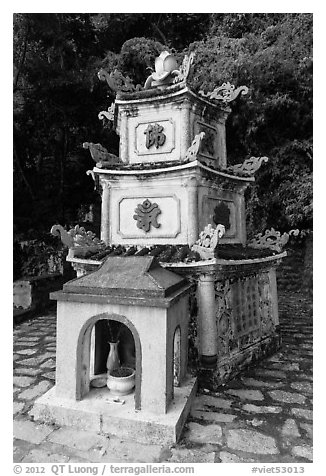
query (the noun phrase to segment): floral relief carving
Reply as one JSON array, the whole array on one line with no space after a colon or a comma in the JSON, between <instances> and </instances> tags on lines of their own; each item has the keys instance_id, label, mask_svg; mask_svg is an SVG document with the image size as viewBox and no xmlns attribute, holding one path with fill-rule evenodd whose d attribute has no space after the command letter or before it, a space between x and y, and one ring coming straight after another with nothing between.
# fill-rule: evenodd
<instances>
[{"instance_id":1,"label":"floral relief carving","mask_svg":"<svg viewBox=\"0 0 326 476\"><path fill-rule=\"evenodd\" d=\"M232 292L230 283L229 279L223 282L219 281L215 281L215 294L216 308L217 310L216 315L218 334L218 343L219 355L222 356L228 354L230 349L229 348L230 340L231 342L234 336L232 321Z\"/></svg>"}]
</instances>

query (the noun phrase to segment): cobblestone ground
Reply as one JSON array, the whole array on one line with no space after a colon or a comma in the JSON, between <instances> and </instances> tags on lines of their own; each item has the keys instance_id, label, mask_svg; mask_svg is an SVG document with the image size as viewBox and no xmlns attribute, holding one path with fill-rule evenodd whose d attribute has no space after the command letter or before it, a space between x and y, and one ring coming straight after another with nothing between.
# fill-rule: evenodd
<instances>
[{"instance_id":1,"label":"cobblestone ground","mask_svg":"<svg viewBox=\"0 0 326 476\"><path fill-rule=\"evenodd\" d=\"M312 303L300 294L287 292L279 295L280 315L283 339L282 350L232 381L219 391L213 393L202 389L196 399L179 443L172 448L155 445L144 445L114 437L109 438L89 432L34 423L28 416L35 399L54 385L55 363L55 311L16 326L14 333L14 462L34 463L89 462L166 462L239 463L243 462L306 463L312 460Z\"/></svg>"}]
</instances>

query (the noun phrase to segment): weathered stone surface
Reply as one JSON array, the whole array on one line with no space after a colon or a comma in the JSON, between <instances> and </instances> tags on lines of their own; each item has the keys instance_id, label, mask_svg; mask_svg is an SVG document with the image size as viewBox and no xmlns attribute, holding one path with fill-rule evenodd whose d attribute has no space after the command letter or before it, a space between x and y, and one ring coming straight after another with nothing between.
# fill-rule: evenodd
<instances>
[{"instance_id":1,"label":"weathered stone surface","mask_svg":"<svg viewBox=\"0 0 326 476\"><path fill-rule=\"evenodd\" d=\"M39 366L42 368L55 368L56 362L55 364L55 360L51 359L48 360L44 362L44 363Z\"/></svg>"},{"instance_id":2,"label":"weathered stone surface","mask_svg":"<svg viewBox=\"0 0 326 476\"><path fill-rule=\"evenodd\" d=\"M294 382L290 384L291 388L293 388L293 389L303 393L306 394L311 395L313 392L313 387L312 383L308 382Z\"/></svg>"},{"instance_id":3,"label":"weathered stone surface","mask_svg":"<svg viewBox=\"0 0 326 476\"><path fill-rule=\"evenodd\" d=\"M265 377L273 377L282 379L286 378L286 376L285 372L276 370L260 369L256 369L255 371L255 375Z\"/></svg>"},{"instance_id":4,"label":"weathered stone surface","mask_svg":"<svg viewBox=\"0 0 326 476\"><path fill-rule=\"evenodd\" d=\"M25 355L31 355L36 353L37 351L37 349L31 349L27 348L29 349L25 349L17 350L15 352L16 354Z\"/></svg>"},{"instance_id":5,"label":"weathered stone surface","mask_svg":"<svg viewBox=\"0 0 326 476\"><path fill-rule=\"evenodd\" d=\"M172 449L172 453L173 455L171 459L169 459L169 463L215 463L215 452L205 453L201 451L195 450L197 449L192 450L184 449Z\"/></svg>"},{"instance_id":6,"label":"weathered stone surface","mask_svg":"<svg viewBox=\"0 0 326 476\"><path fill-rule=\"evenodd\" d=\"M214 424L206 426L201 425L196 423L189 423L188 427L189 431L187 433L187 437L190 441L198 443L217 444L222 444L222 430L221 426Z\"/></svg>"},{"instance_id":7,"label":"weathered stone surface","mask_svg":"<svg viewBox=\"0 0 326 476\"><path fill-rule=\"evenodd\" d=\"M24 343L25 345L25 342L35 342L39 340L39 337L22 337L24 338L20 338L19 341L20 343Z\"/></svg>"},{"instance_id":8,"label":"weathered stone surface","mask_svg":"<svg viewBox=\"0 0 326 476\"><path fill-rule=\"evenodd\" d=\"M201 409L204 407L213 407L217 408L228 409L231 407L232 403L231 401L217 397L212 396L208 395L201 395L197 397L196 398L192 406L193 409Z\"/></svg>"},{"instance_id":9,"label":"weathered stone surface","mask_svg":"<svg viewBox=\"0 0 326 476\"><path fill-rule=\"evenodd\" d=\"M40 382L35 386L29 389L27 389L20 394L20 398L30 400L35 398L41 395L47 391L51 386L51 384L47 381L44 380Z\"/></svg>"},{"instance_id":10,"label":"weathered stone surface","mask_svg":"<svg viewBox=\"0 0 326 476\"><path fill-rule=\"evenodd\" d=\"M298 429L298 427L294 419L287 419L284 424L282 428L281 432L283 436L294 437L300 437L300 433Z\"/></svg>"},{"instance_id":11,"label":"weathered stone surface","mask_svg":"<svg viewBox=\"0 0 326 476\"><path fill-rule=\"evenodd\" d=\"M266 422L263 420L261 420L257 418L252 419L254 420L247 420L252 426L257 427L261 426Z\"/></svg>"},{"instance_id":12,"label":"weathered stone surface","mask_svg":"<svg viewBox=\"0 0 326 476\"><path fill-rule=\"evenodd\" d=\"M33 449L35 448L35 445L24 440L22 440L14 438L13 441L13 462L17 463L21 462L24 457Z\"/></svg>"},{"instance_id":13,"label":"weathered stone surface","mask_svg":"<svg viewBox=\"0 0 326 476\"><path fill-rule=\"evenodd\" d=\"M242 382L247 386L253 387L278 388L284 386L284 383L282 382L268 382L260 380L257 380L253 378L242 378Z\"/></svg>"},{"instance_id":14,"label":"weathered stone surface","mask_svg":"<svg viewBox=\"0 0 326 476\"><path fill-rule=\"evenodd\" d=\"M43 373L43 376L49 379L54 380L55 380L55 371L51 371L53 372L49 372Z\"/></svg>"},{"instance_id":15,"label":"weathered stone surface","mask_svg":"<svg viewBox=\"0 0 326 476\"><path fill-rule=\"evenodd\" d=\"M312 420L313 418L313 411L308 409L298 408L293 408L292 407L291 412L294 416L304 418L308 420Z\"/></svg>"},{"instance_id":16,"label":"weathered stone surface","mask_svg":"<svg viewBox=\"0 0 326 476\"><path fill-rule=\"evenodd\" d=\"M28 347L34 347L39 343L35 342L23 342L19 341L15 343L15 348L18 347L23 347L21 346Z\"/></svg>"},{"instance_id":17,"label":"weathered stone surface","mask_svg":"<svg viewBox=\"0 0 326 476\"><path fill-rule=\"evenodd\" d=\"M15 414L21 412L23 409L25 404L22 402L13 402L13 414Z\"/></svg>"},{"instance_id":18,"label":"weathered stone surface","mask_svg":"<svg viewBox=\"0 0 326 476\"><path fill-rule=\"evenodd\" d=\"M35 376L41 373L41 370L39 369L35 369L27 367L23 368L19 367L14 369L14 373L17 374L24 375Z\"/></svg>"},{"instance_id":19,"label":"weathered stone surface","mask_svg":"<svg viewBox=\"0 0 326 476\"><path fill-rule=\"evenodd\" d=\"M231 389L224 392L230 395L236 396L244 400L249 400L260 401L264 400L264 396L260 390L233 389Z\"/></svg>"},{"instance_id":20,"label":"weathered stone surface","mask_svg":"<svg viewBox=\"0 0 326 476\"><path fill-rule=\"evenodd\" d=\"M230 449L243 451L251 453L260 454L277 454L279 453L278 449L276 445L275 439L260 432L252 430L240 429L234 429L228 430L227 439L227 445Z\"/></svg>"},{"instance_id":21,"label":"weathered stone surface","mask_svg":"<svg viewBox=\"0 0 326 476\"><path fill-rule=\"evenodd\" d=\"M230 453L226 451L221 451L219 455L222 464L223 463L244 463L255 462L255 460L251 458L244 458L240 457L235 454Z\"/></svg>"},{"instance_id":22,"label":"weathered stone surface","mask_svg":"<svg viewBox=\"0 0 326 476\"><path fill-rule=\"evenodd\" d=\"M232 422L236 417L236 415L226 414L222 413L218 413L210 411L205 411L195 410L191 412L191 414L194 418L198 418L201 419L208 421L223 422Z\"/></svg>"},{"instance_id":23,"label":"weathered stone surface","mask_svg":"<svg viewBox=\"0 0 326 476\"><path fill-rule=\"evenodd\" d=\"M28 420L15 420L13 426L13 431L14 437L18 439L27 441L31 443L38 444L42 442L46 437L52 433L53 428L49 426L41 424L37 424Z\"/></svg>"},{"instance_id":24,"label":"weathered stone surface","mask_svg":"<svg viewBox=\"0 0 326 476\"><path fill-rule=\"evenodd\" d=\"M308 446L296 446L292 448L292 453L293 455L308 459L308 460L312 461L313 459L313 451L312 447Z\"/></svg>"},{"instance_id":25,"label":"weathered stone surface","mask_svg":"<svg viewBox=\"0 0 326 476\"><path fill-rule=\"evenodd\" d=\"M56 338L55 340L55 336L46 336L44 339L45 342L55 342Z\"/></svg>"},{"instance_id":26,"label":"weathered stone surface","mask_svg":"<svg viewBox=\"0 0 326 476\"><path fill-rule=\"evenodd\" d=\"M281 407L267 406L259 406L252 404L245 404L242 409L248 412L259 413L279 413L283 410L282 409Z\"/></svg>"},{"instance_id":27,"label":"weathered stone surface","mask_svg":"<svg viewBox=\"0 0 326 476\"><path fill-rule=\"evenodd\" d=\"M298 363L288 363L290 364L282 365L282 367L283 371L299 371L300 369L300 367Z\"/></svg>"},{"instance_id":28,"label":"weathered stone surface","mask_svg":"<svg viewBox=\"0 0 326 476\"><path fill-rule=\"evenodd\" d=\"M276 391L272 391L268 392L271 397L275 400L279 402L288 403L295 403L302 404L306 401L306 397L300 394L279 390L274 390Z\"/></svg>"},{"instance_id":29,"label":"weathered stone surface","mask_svg":"<svg viewBox=\"0 0 326 476\"><path fill-rule=\"evenodd\" d=\"M100 462L111 461L147 463L158 462L161 460L162 451L164 454L164 449L161 445L145 444L141 444L134 441L126 440L122 440L111 436L103 445L97 446L97 448L91 449L86 453L91 460L96 460ZM93 457L97 454L103 453L101 457Z\"/></svg>"},{"instance_id":30,"label":"weathered stone surface","mask_svg":"<svg viewBox=\"0 0 326 476\"><path fill-rule=\"evenodd\" d=\"M54 443L64 445L70 447L74 449L78 449L83 451L87 451L91 448L101 444L105 445L107 441L106 437L98 435L94 432L81 431L77 429L69 428L65 427L53 432L49 437L48 440Z\"/></svg>"},{"instance_id":31,"label":"weathered stone surface","mask_svg":"<svg viewBox=\"0 0 326 476\"><path fill-rule=\"evenodd\" d=\"M28 387L32 385L35 381L35 378L23 376L14 376L13 379L14 386L15 385L19 387Z\"/></svg>"},{"instance_id":32,"label":"weathered stone surface","mask_svg":"<svg viewBox=\"0 0 326 476\"><path fill-rule=\"evenodd\" d=\"M299 425L306 433L309 438L313 438L313 426L311 424L305 423L300 423Z\"/></svg>"},{"instance_id":33,"label":"weathered stone surface","mask_svg":"<svg viewBox=\"0 0 326 476\"><path fill-rule=\"evenodd\" d=\"M53 357L53 353L46 353L37 357L21 360L20 359L19 364L26 365L37 366L42 362L45 360L50 358Z\"/></svg>"},{"instance_id":34,"label":"weathered stone surface","mask_svg":"<svg viewBox=\"0 0 326 476\"><path fill-rule=\"evenodd\" d=\"M63 454L51 453L41 449L42 448L36 448L31 451L22 459L22 463L65 463L69 461L69 457Z\"/></svg>"}]
</instances>

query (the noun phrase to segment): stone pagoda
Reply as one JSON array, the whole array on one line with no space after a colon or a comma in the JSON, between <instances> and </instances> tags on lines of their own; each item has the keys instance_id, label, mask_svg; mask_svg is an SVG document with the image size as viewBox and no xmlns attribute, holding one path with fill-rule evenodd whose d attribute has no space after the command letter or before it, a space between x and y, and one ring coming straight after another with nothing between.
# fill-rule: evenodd
<instances>
[{"instance_id":1,"label":"stone pagoda","mask_svg":"<svg viewBox=\"0 0 326 476\"><path fill-rule=\"evenodd\" d=\"M97 74L116 94L116 98L107 111L101 111L98 118L111 121L120 138L119 157L113 154L100 144L85 142L82 147L89 150L96 164L89 172L101 194L101 239L77 226L68 232L57 224L51 229L69 248L68 259L77 271L77 279L65 285L63 291L52 295L58 302L58 346L56 387L49 396L42 397L35 407L35 418L50 421L80 425L82 421L107 422L95 428L102 432L117 432L121 424L129 437L156 441L176 441L180 434L196 388L196 377L189 377L187 367L191 364L193 374L213 389L224 383L251 362L276 350L280 343L276 278L276 266L286 254L281 249L290 236L271 229L247 244L244 191L254 180L254 174L268 158L253 157L235 165L227 163L225 122L231 111L230 102L249 91L246 87L225 83L210 92L193 92L187 83L194 61L193 53L186 57L179 68L173 55L165 51L155 60L155 71L146 79L144 87L134 86L118 72L110 73L102 70ZM120 342L120 356L126 355L126 348L132 347L136 374L135 405L126 398L127 407L116 414L104 403L109 389L100 390L101 407L97 407L92 379L105 375L105 361L109 351L105 321L118 321L127 328ZM157 392L150 393L152 362L155 367ZM69 361L64 360L69 346Z\"/></svg>"}]
</instances>

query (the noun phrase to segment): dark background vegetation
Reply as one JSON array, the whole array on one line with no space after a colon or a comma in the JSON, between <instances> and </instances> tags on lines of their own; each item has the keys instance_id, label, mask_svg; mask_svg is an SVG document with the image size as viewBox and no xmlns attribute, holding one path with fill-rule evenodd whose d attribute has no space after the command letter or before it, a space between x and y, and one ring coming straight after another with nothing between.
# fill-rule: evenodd
<instances>
[{"instance_id":1,"label":"dark background vegetation","mask_svg":"<svg viewBox=\"0 0 326 476\"><path fill-rule=\"evenodd\" d=\"M134 83L143 85L156 56L164 49L171 51L181 60L186 52L195 51L194 73L189 83L196 90L210 91L225 81L249 87L249 94L234 103L227 124L227 148L229 163L239 163L252 156L268 156L270 161L257 172L256 183L248 192L247 201L248 235L273 227L283 232L293 228L312 230L312 14L274 14L270 13L224 14L189 13L77 14L52 13L48 14L14 14L14 29L14 236L16 241L29 240L48 232L53 223L76 224L80 218L80 207L99 202L91 179L84 173L95 165L86 149L81 148L84 141L99 142L113 153L119 152L117 135L96 117L101 110L106 110L114 98L104 83L99 81L97 73L102 66L109 71L117 69L132 79Z\"/></svg>"}]
</instances>

